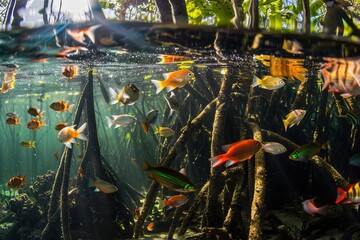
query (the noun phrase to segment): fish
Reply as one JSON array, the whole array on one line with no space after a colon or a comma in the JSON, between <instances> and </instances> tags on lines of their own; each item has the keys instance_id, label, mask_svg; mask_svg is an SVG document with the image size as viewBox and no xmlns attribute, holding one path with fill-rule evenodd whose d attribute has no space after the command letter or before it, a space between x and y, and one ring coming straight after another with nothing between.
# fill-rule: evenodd
<instances>
[{"instance_id":1,"label":"fish","mask_svg":"<svg viewBox=\"0 0 360 240\"><path fill-rule=\"evenodd\" d=\"M266 152L275 155L281 154L287 151L286 147L279 143L275 142L263 142L262 145L264 152Z\"/></svg>"},{"instance_id":2,"label":"fish","mask_svg":"<svg viewBox=\"0 0 360 240\"><path fill-rule=\"evenodd\" d=\"M21 147L24 148L36 148L35 143L35 141L22 141L21 143Z\"/></svg>"},{"instance_id":3,"label":"fish","mask_svg":"<svg viewBox=\"0 0 360 240\"><path fill-rule=\"evenodd\" d=\"M112 125L115 125L115 128L128 126L129 125L137 121L138 120L134 117L128 114L124 114L120 115L112 115L112 119L108 117L106 117L107 121L107 124L110 129Z\"/></svg>"},{"instance_id":4,"label":"fish","mask_svg":"<svg viewBox=\"0 0 360 240\"><path fill-rule=\"evenodd\" d=\"M89 179L88 186L89 187L94 187L100 191L104 193L113 193L118 191L118 188L114 185L101 179L96 176L95 175L95 179Z\"/></svg>"},{"instance_id":5,"label":"fish","mask_svg":"<svg viewBox=\"0 0 360 240\"><path fill-rule=\"evenodd\" d=\"M138 220L138 219L140 215L140 209L139 208L135 208L134 211L134 219L137 220Z\"/></svg>"},{"instance_id":6,"label":"fish","mask_svg":"<svg viewBox=\"0 0 360 240\"><path fill-rule=\"evenodd\" d=\"M63 112L67 111L72 112L72 107L73 109L74 104L68 105L68 102L61 101L58 101L51 103L50 108L54 110L59 112Z\"/></svg>"},{"instance_id":7,"label":"fish","mask_svg":"<svg viewBox=\"0 0 360 240\"><path fill-rule=\"evenodd\" d=\"M60 160L60 156L58 151L55 149L54 152L54 156L55 160L59 161Z\"/></svg>"},{"instance_id":8,"label":"fish","mask_svg":"<svg viewBox=\"0 0 360 240\"><path fill-rule=\"evenodd\" d=\"M161 137L165 137L165 138L173 136L175 133L171 128L167 127L159 127L158 129L157 127L154 133L155 134L157 134L161 136Z\"/></svg>"},{"instance_id":9,"label":"fish","mask_svg":"<svg viewBox=\"0 0 360 240\"><path fill-rule=\"evenodd\" d=\"M15 85L14 87L15 81L13 80L8 80L10 81L6 81L2 82L1 93L2 94L3 94L7 92L12 89L14 89Z\"/></svg>"},{"instance_id":10,"label":"fish","mask_svg":"<svg viewBox=\"0 0 360 240\"><path fill-rule=\"evenodd\" d=\"M151 222L147 225L147 230L151 232L154 231L154 224L155 223Z\"/></svg>"},{"instance_id":11,"label":"fish","mask_svg":"<svg viewBox=\"0 0 360 240\"><path fill-rule=\"evenodd\" d=\"M10 113L6 113L6 116L10 118L13 117L13 118L17 118L18 117L16 113L14 112L8 112Z\"/></svg>"},{"instance_id":12,"label":"fish","mask_svg":"<svg viewBox=\"0 0 360 240\"><path fill-rule=\"evenodd\" d=\"M110 87L109 90L110 100L111 98L110 104L112 105L118 103L121 105L119 106L127 105L131 105L133 104L139 99L140 95L140 91L136 85L129 83L128 82L120 91L116 92L113 88Z\"/></svg>"},{"instance_id":13,"label":"fish","mask_svg":"<svg viewBox=\"0 0 360 240\"><path fill-rule=\"evenodd\" d=\"M186 176L173 169L161 166L154 166L148 165L150 164L145 161L144 161L142 169L146 172L148 173L149 177L161 185L168 189L172 191L187 193L188 192L193 192L195 191L195 187L191 180Z\"/></svg>"},{"instance_id":14,"label":"fish","mask_svg":"<svg viewBox=\"0 0 360 240\"><path fill-rule=\"evenodd\" d=\"M41 110L38 108L34 107L30 107L27 112L31 115L35 117L43 117L44 111L42 113Z\"/></svg>"},{"instance_id":15,"label":"fish","mask_svg":"<svg viewBox=\"0 0 360 240\"><path fill-rule=\"evenodd\" d=\"M97 24L89 27L77 29L69 29L71 28L66 29L67 34L71 36L72 39L76 41L85 45L88 45L88 39L92 42L90 43L95 43L95 30L102 26L99 24Z\"/></svg>"},{"instance_id":16,"label":"fish","mask_svg":"<svg viewBox=\"0 0 360 240\"><path fill-rule=\"evenodd\" d=\"M14 117L10 117L6 120L6 124L11 125L15 125L13 126L18 125L21 123L21 119L19 118Z\"/></svg>"},{"instance_id":17,"label":"fish","mask_svg":"<svg viewBox=\"0 0 360 240\"><path fill-rule=\"evenodd\" d=\"M291 127L295 125L295 124L299 125L300 122L304 117L306 113L306 110L298 109L293 110L293 111L286 115L286 119L283 120L284 128L285 126L285 131L287 131L288 127Z\"/></svg>"},{"instance_id":18,"label":"fish","mask_svg":"<svg viewBox=\"0 0 360 240\"><path fill-rule=\"evenodd\" d=\"M88 51L88 48L79 46L75 46L77 47L67 47L57 53L56 56L58 58L62 58L69 57L67 56L71 53L73 53L81 51Z\"/></svg>"},{"instance_id":19,"label":"fish","mask_svg":"<svg viewBox=\"0 0 360 240\"><path fill-rule=\"evenodd\" d=\"M335 203L336 204L360 204L360 182L356 182L356 183L348 185L345 190L339 187L337 189L337 197Z\"/></svg>"},{"instance_id":20,"label":"fish","mask_svg":"<svg viewBox=\"0 0 360 240\"><path fill-rule=\"evenodd\" d=\"M164 97L170 109L170 114L171 116L173 112L178 110L179 106L179 104L175 95L174 92L171 92L169 97L168 97L165 95Z\"/></svg>"},{"instance_id":21,"label":"fish","mask_svg":"<svg viewBox=\"0 0 360 240\"><path fill-rule=\"evenodd\" d=\"M24 186L26 181L26 177L21 176L17 175L19 176L15 176L10 179L7 184L8 187L13 189L17 190Z\"/></svg>"},{"instance_id":22,"label":"fish","mask_svg":"<svg viewBox=\"0 0 360 240\"><path fill-rule=\"evenodd\" d=\"M154 220L147 225L146 229L150 232L156 233L163 232L168 232L170 228L172 221L166 220Z\"/></svg>"},{"instance_id":23,"label":"fish","mask_svg":"<svg viewBox=\"0 0 360 240\"><path fill-rule=\"evenodd\" d=\"M68 65L70 66L64 66L62 69L61 74L65 77L69 79L73 79L77 74L78 76L79 71L78 66L74 65L74 66L72 65Z\"/></svg>"},{"instance_id":24,"label":"fish","mask_svg":"<svg viewBox=\"0 0 360 240\"><path fill-rule=\"evenodd\" d=\"M281 88L285 85L285 81L281 78L269 76L265 76L261 79L256 76L254 76L252 87L254 87L258 86L261 88L269 90L276 90Z\"/></svg>"},{"instance_id":25,"label":"fish","mask_svg":"<svg viewBox=\"0 0 360 240\"><path fill-rule=\"evenodd\" d=\"M282 48L286 51L293 54L303 54L303 48L301 44L296 40L290 40L284 39L283 45Z\"/></svg>"},{"instance_id":26,"label":"fish","mask_svg":"<svg viewBox=\"0 0 360 240\"><path fill-rule=\"evenodd\" d=\"M160 55L161 61L160 60L159 64L165 64L181 62L187 61L191 61L191 58L187 56L173 55L169 55L163 54L165 55Z\"/></svg>"},{"instance_id":27,"label":"fish","mask_svg":"<svg viewBox=\"0 0 360 240\"><path fill-rule=\"evenodd\" d=\"M33 130L37 130L41 128L42 126L46 126L46 124L44 120L40 120L37 118L33 118L35 119L30 120L27 125L27 128Z\"/></svg>"},{"instance_id":28,"label":"fish","mask_svg":"<svg viewBox=\"0 0 360 240\"><path fill-rule=\"evenodd\" d=\"M318 154L323 146L318 143L314 142L313 142L300 146L296 149L289 155L289 159L297 161L308 161L306 160Z\"/></svg>"},{"instance_id":29,"label":"fish","mask_svg":"<svg viewBox=\"0 0 360 240\"><path fill-rule=\"evenodd\" d=\"M54 128L59 131L65 127L67 126L67 122L59 122L59 124L58 122Z\"/></svg>"},{"instance_id":30,"label":"fish","mask_svg":"<svg viewBox=\"0 0 360 240\"><path fill-rule=\"evenodd\" d=\"M317 214L322 215L326 215L329 205L325 205L321 207L318 208L315 204L314 200L317 198L312 198L314 199L309 199L302 202L303 208L303 210L307 213L312 216L315 216Z\"/></svg>"},{"instance_id":31,"label":"fish","mask_svg":"<svg viewBox=\"0 0 360 240\"><path fill-rule=\"evenodd\" d=\"M149 111L146 117L146 120L142 122L141 123L143 128L146 134L147 132L148 134L149 129L151 124L155 124L156 121L159 113L159 112L160 111L156 110L153 109Z\"/></svg>"},{"instance_id":32,"label":"fish","mask_svg":"<svg viewBox=\"0 0 360 240\"><path fill-rule=\"evenodd\" d=\"M349 164L353 166L360 167L360 152L356 153L350 157L349 162Z\"/></svg>"},{"instance_id":33,"label":"fish","mask_svg":"<svg viewBox=\"0 0 360 240\"><path fill-rule=\"evenodd\" d=\"M250 159L262 148L262 144L259 142L253 139L245 139L247 140L242 140L234 143L222 146L223 151L227 152L226 153L215 156L209 159L211 162L211 167L217 167L221 165L222 163L226 162L226 167L228 167L238 162L244 161Z\"/></svg>"},{"instance_id":34,"label":"fish","mask_svg":"<svg viewBox=\"0 0 360 240\"><path fill-rule=\"evenodd\" d=\"M187 69L181 69L183 70L179 70L172 72L163 74L163 76L165 80L161 81L157 80L151 80L152 82L156 87L156 94L157 94L166 87L167 92L171 91L179 87L180 88L184 86L194 77L194 73Z\"/></svg>"},{"instance_id":35,"label":"fish","mask_svg":"<svg viewBox=\"0 0 360 240\"><path fill-rule=\"evenodd\" d=\"M87 138L84 131L86 127L87 124L85 122L81 127L76 130L75 129L76 124L68 127L65 127L59 131L58 136L59 141L65 144L66 147L71 148L73 148L72 147L71 143L75 143L76 142L75 138L80 139L86 141L87 139Z\"/></svg>"},{"instance_id":36,"label":"fish","mask_svg":"<svg viewBox=\"0 0 360 240\"><path fill-rule=\"evenodd\" d=\"M180 207L181 206L188 202L188 198L185 196L181 194L177 195L172 196L166 200L161 200L160 203L160 207L169 209L174 208Z\"/></svg>"}]
</instances>

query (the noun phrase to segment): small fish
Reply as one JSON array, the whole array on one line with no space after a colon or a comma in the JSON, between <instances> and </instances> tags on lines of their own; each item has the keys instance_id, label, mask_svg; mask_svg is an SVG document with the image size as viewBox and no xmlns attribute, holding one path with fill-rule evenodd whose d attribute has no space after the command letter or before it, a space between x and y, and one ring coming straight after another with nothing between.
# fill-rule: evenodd
<instances>
[{"instance_id":1,"label":"small fish","mask_svg":"<svg viewBox=\"0 0 360 240\"><path fill-rule=\"evenodd\" d=\"M161 185L173 191L182 192L186 193L187 192L193 192L195 191L195 187L194 185L188 177L182 174L175 170L166 167L160 166L151 166L145 161L143 165L142 169L148 173L149 177L150 178L154 180Z\"/></svg>"},{"instance_id":2,"label":"small fish","mask_svg":"<svg viewBox=\"0 0 360 240\"><path fill-rule=\"evenodd\" d=\"M59 122L59 124L58 122L54 128L59 131L65 127L67 126L67 122Z\"/></svg>"},{"instance_id":3,"label":"small fish","mask_svg":"<svg viewBox=\"0 0 360 240\"><path fill-rule=\"evenodd\" d=\"M150 110L147 115L146 118L146 120L141 123L143 128L146 134L147 132L148 134L149 129L151 124L155 124L156 121L158 116L159 111L157 110Z\"/></svg>"},{"instance_id":4,"label":"small fish","mask_svg":"<svg viewBox=\"0 0 360 240\"><path fill-rule=\"evenodd\" d=\"M42 111L38 108L34 107L30 107L27 112L31 115L35 117L43 117L44 112L40 112Z\"/></svg>"},{"instance_id":5,"label":"small fish","mask_svg":"<svg viewBox=\"0 0 360 240\"><path fill-rule=\"evenodd\" d=\"M55 160L59 161L60 160L60 156L58 151L55 149L54 152L54 156Z\"/></svg>"},{"instance_id":6,"label":"small fish","mask_svg":"<svg viewBox=\"0 0 360 240\"><path fill-rule=\"evenodd\" d=\"M2 82L1 94L3 94L14 88L15 81L13 80L9 80L11 81L6 81Z\"/></svg>"},{"instance_id":7,"label":"small fish","mask_svg":"<svg viewBox=\"0 0 360 240\"><path fill-rule=\"evenodd\" d=\"M163 90L165 87L168 92L179 87L183 87L185 85L194 77L194 73L189 70L185 69L181 69L183 70L179 70L172 72L163 74L163 76L165 80L164 81L152 80L151 79L152 83L156 86L156 94L157 94L162 90Z\"/></svg>"},{"instance_id":8,"label":"small fish","mask_svg":"<svg viewBox=\"0 0 360 240\"><path fill-rule=\"evenodd\" d=\"M147 225L147 230L151 232L154 231L154 224L155 223L151 222Z\"/></svg>"},{"instance_id":9,"label":"small fish","mask_svg":"<svg viewBox=\"0 0 360 240\"><path fill-rule=\"evenodd\" d=\"M175 195L170 197L169 199L160 201L160 207L164 208L167 207L167 209L180 207L181 206L185 204L188 200L189 199L185 196L181 194L177 195Z\"/></svg>"},{"instance_id":10,"label":"small fish","mask_svg":"<svg viewBox=\"0 0 360 240\"><path fill-rule=\"evenodd\" d=\"M276 90L284 86L285 85L285 81L281 78L274 77L270 76L265 76L261 79L256 76L254 76L253 82L252 86L254 87L258 86L261 88L269 90Z\"/></svg>"},{"instance_id":11,"label":"small fish","mask_svg":"<svg viewBox=\"0 0 360 240\"><path fill-rule=\"evenodd\" d=\"M353 166L360 167L360 152L357 153L351 156L349 160L349 164Z\"/></svg>"},{"instance_id":12,"label":"small fish","mask_svg":"<svg viewBox=\"0 0 360 240\"><path fill-rule=\"evenodd\" d=\"M186 175L186 169L185 168L181 168L179 171L179 173L182 173L180 174Z\"/></svg>"},{"instance_id":13,"label":"small fish","mask_svg":"<svg viewBox=\"0 0 360 240\"><path fill-rule=\"evenodd\" d=\"M165 127L160 127L156 129L154 133L160 135L161 137L165 137L165 138L173 136L175 133L171 128Z\"/></svg>"},{"instance_id":14,"label":"small fish","mask_svg":"<svg viewBox=\"0 0 360 240\"><path fill-rule=\"evenodd\" d=\"M87 38L92 42L90 43L95 43L95 30L102 26L99 24L97 24L90 27L83 28L79 29L66 29L67 34L71 36L71 38L80 43L87 45L88 43Z\"/></svg>"},{"instance_id":15,"label":"small fish","mask_svg":"<svg viewBox=\"0 0 360 240\"><path fill-rule=\"evenodd\" d=\"M318 143L314 142L312 142L301 146L296 149L289 155L289 159L297 161L305 161L310 158L318 154L323 146Z\"/></svg>"},{"instance_id":16,"label":"small fish","mask_svg":"<svg viewBox=\"0 0 360 240\"><path fill-rule=\"evenodd\" d=\"M21 147L24 148L36 148L35 143L35 141L22 141L21 143Z\"/></svg>"},{"instance_id":17,"label":"small fish","mask_svg":"<svg viewBox=\"0 0 360 240\"><path fill-rule=\"evenodd\" d=\"M287 131L288 127L291 127L296 124L298 125L305 115L306 114L306 110L299 109L295 109L297 110L294 110L287 115L286 114L286 119L283 120L284 128L285 126L285 131Z\"/></svg>"},{"instance_id":18,"label":"small fish","mask_svg":"<svg viewBox=\"0 0 360 240\"><path fill-rule=\"evenodd\" d=\"M9 180L7 184L8 187L17 190L24 186L26 181L26 178L21 176L15 176Z\"/></svg>"},{"instance_id":19,"label":"small fish","mask_svg":"<svg viewBox=\"0 0 360 240\"><path fill-rule=\"evenodd\" d=\"M17 114L14 112L8 112L10 113L6 113L6 116L10 118L17 118Z\"/></svg>"},{"instance_id":20,"label":"small fish","mask_svg":"<svg viewBox=\"0 0 360 240\"><path fill-rule=\"evenodd\" d=\"M61 74L65 77L71 79L73 79L77 74L78 76L79 69L78 71L78 66L68 65L70 66L64 66L62 69Z\"/></svg>"},{"instance_id":21,"label":"small fish","mask_svg":"<svg viewBox=\"0 0 360 240\"><path fill-rule=\"evenodd\" d=\"M114 105L112 104L120 103L120 106L127 105L131 105L135 103L139 98L140 94L140 90L133 84L129 84L131 83L127 84L117 93L114 89L110 88L109 87L110 100L111 98L110 104Z\"/></svg>"},{"instance_id":22,"label":"small fish","mask_svg":"<svg viewBox=\"0 0 360 240\"><path fill-rule=\"evenodd\" d=\"M140 215L140 209L139 208L135 208L134 211L134 219L137 220L138 220L138 219Z\"/></svg>"},{"instance_id":23,"label":"small fish","mask_svg":"<svg viewBox=\"0 0 360 240\"><path fill-rule=\"evenodd\" d=\"M319 208L316 206L314 200L317 198L312 198L314 199L309 199L302 202L303 208L303 210L307 213L312 216L315 216L315 214L324 215L326 216L329 205L325 205Z\"/></svg>"},{"instance_id":24,"label":"small fish","mask_svg":"<svg viewBox=\"0 0 360 240\"><path fill-rule=\"evenodd\" d=\"M75 47L67 47L57 53L56 56L57 58L61 58L68 57L69 54L72 53L78 52L81 51L88 51L88 48L84 47L77 46Z\"/></svg>"},{"instance_id":25,"label":"small fish","mask_svg":"<svg viewBox=\"0 0 360 240\"><path fill-rule=\"evenodd\" d=\"M50 108L54 110L59 112L63 112L67 111L72 112L72 107L73 109L74 104L68 105L68 102L60 101L55 102L51 103Z\"/></svg>"},{"instance_id":26,"label":"small fish","mask_svg":"<svg viewBox=\"0 0 360 240\"><path fill-rule=\"evenodd\" d=\"M303 54L302 49L303 51L303 48L301 44L296 40L290 40L284 39L283 46L282 48L286 51L293 54Z\"/></svg>"},{"instance_id":27,"label":"small fish","mask_svg":"<svg viewBox=\"0 0 360 240\"><path fill-rule=\"evenodd\" d=\"M73 148L72 147L71 143L75 143L76 141L75 139L77 138L86 141L87 139L87 138L84 132L85 129L87 124L85 123L78 129L76 131L74 127L77 125L68 126L70 127L65 127L61 130L59 131L58 135L58 139L63 143L69 148Z\"/></svg>"},{"instance_id":28,"label":"small fish","mask_svg":"<svg viewBox=\"0 0 360 240\"><path fill-rule=\"evenodd\" d=\"M262 148L262 144L259 142L255 140L251 139L247 139L241 141L226 145L225 145L221 148L227 153L219 155L213 157L209 159L211 162L211 167L217 167L221 165L222 163L226 162L226 167L230 166L238 162L244 161L250 159Z\"/></svg>"},{"instance_id":29,"label":"small fish","mask_svg":"<svg viewBox=\"0 0 360 240\"><path fill-rule=\"evenodd\" d=\"M161 58L161 62L158 63L161 64L165 64L181 62L187 61L191 61L191 58L186 56L174 55L160 55L159 57Z\"/></svg>"},{"instance_id":30,"label":"small fish","mask_svg":"<svg viewBox=\"0 0 360 240\"><path fill-rule=\"evenodd\" d=\"M356 182L356 183L348 185L345 190L339 187L337 189L337 198L335 204L360 204L360 182Z\"/></svg>"},{"instance_id":31,"label":"small fish","mask_svg":"<svg viewBox=\"0 0 360 240\"><path fill-rule=\"evenodd\" d=\"M89 187L94 187L100 191L104 193L113 193L119 190L118 189L115 185L114 185L101 179L96 176L95 175L95 180L89 179L88 186Z\"/></svg>"},{"instance_id":32,"label":"small fish","mask_svg":"<svg viewBox=\"0 0 360 240\"><path fill-rule=\"evenodd\" d=\"M178 110L179 106L179 104L175 95L173 92L171 92L169 97L168 97L165 95L164 97L170 109L170 114L171 116L173 112Z\"/></svg>"},{"instance_id":33,"label":"small fish","mask_svg":"<svg viewBox=\"0 0 360 240\"><path fill-rule=\"evenodd\" d=\"M27 128L33 130L37 130L41 128L42 126L46 126L45 122L43 119L42 121L37 118L33 118L35 119L30 120L27 125Z\"/></svg>"},{"instance_id":34,"label":"small fish","mask_svg":"<svg viewBox=\"0 0 360 240\"><path fill-rule=\"evenodd\" d=\"M13 117L9 117L6 121L6 124L11 125L15 125L13 126L20 124L21 122L20 118Z\"/></svg>"},{"instance_id":35,"label":"small fish","mask_svg":"<svg viewBox=\"0 0 360 240\"><path fill-rule=\"evenodd\" d=\"M112 125L115 125L115 128L128 126L129 125L137 121L138 120L134 117L128 114L124 114L120 115L112 115L112 119L107 117L106 116L107 122L107 124L110 129Z\"/></svg>"},{"instance_id":36,"label":"small fish","mask_svg":"<svg viewBox=\"0 0 360 240\"><path fill-rule=\"evenodd\" d=\"M281 154L287 151L286 147L279 143L275 142L264 142L262 146L263 146L263 150L266 152L274 155Z\"/></svg>"}]
</instances>

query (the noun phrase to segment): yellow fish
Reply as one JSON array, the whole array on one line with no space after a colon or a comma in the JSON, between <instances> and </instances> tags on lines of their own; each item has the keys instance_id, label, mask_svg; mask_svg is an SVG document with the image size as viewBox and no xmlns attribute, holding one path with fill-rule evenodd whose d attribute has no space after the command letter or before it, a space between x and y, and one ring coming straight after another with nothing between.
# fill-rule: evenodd
<instances>
[{"instance_id":1,"label":"yellow fish","mask_svg":"<svg viewBox=\"0 0 360 240\"><path fill-rule=\"evenodd\" d=\"M284 86L285 85L285 81L281 78L274 77L270 76L265 76L261 79L256 76L254 76L253 82L252 86L254 87L258 86L261 88L269 90L276 90Z\"/></svg>"},{"instance_id":2,"label":"yellow fish","mask_svg":"<svg viewBox=\"0 0 360 240\"><path fill-rule=\"evenodd\" d=\"M165 127L159 127L159 129L158 127L154 133L166 138L167 137L173 136L175 133L171 128Z\"/></svg>"},{"instance_id":3,"label":"yellow fish","mask_svg":"<svg viewBox=\"0 0 360 240\"><path fill-rule=\"evenodd\" d=\"M306 114L306 110L298 109L295 110L289 113L283 121L285 129L286 132L287 130L288 129L286 128L291 127L296 124L298 125L305 115Z\"/></svg>"},{"instance_id":4,"label":"yellow fish","mask_svg":"<svg viewBox=\"0 0 360 240\"><path fill-rule=\"evenodd\" d=\"M35 143L35 141L24 141L22 142L21 143L21 147L26 148L36 148Z\"/></svg>"},{"instance_id":5,"label":"yellow fish","mask_svg":"<svg viewBox=\"0 0 360 240\"><path fill-rule=\"evenodd\" d=\"M70 127L65 127L59 131L58 135L58 139L63 143L69 148L73 148L72 147L71 143L76 143L75 138L81 139L85 141L87 140L87 138L84 131L86 127L87 124L85 122L79 129L75 130L75 125L69 126Z\"/></svg>"},{"instance_id":6,"label":"yellow fish","mask_svg":"<svg viewBox=\"0 0 360 240\"><path fill-rule=\"evenodd\" d=\"M165 79L164 81L152 80L151 79L152 83L156 86L156 94L157 94L162 90L163 90L165 87L168 92L174 89L179 87L183 87L185 85L194 77L194 73L189 70L185 69L184 69L172 72L163 74L163 76Z\"/></svg>"},{"instance_id":7,"label":"yellow fish","mask_svg":"<svg viewBox=\"0 0 360 240\"><path fill-rule=\"evenodd\" d=\"M133 84L129 83L130 84L127 84L117 93L114 89L110 88L109 89L110 98L112 99L110 103L111 104L121 103L120 104L120 106L127 105L131 105L135 103L139 98L140 94L140 90Z\"/></svg>"}]
</instances>

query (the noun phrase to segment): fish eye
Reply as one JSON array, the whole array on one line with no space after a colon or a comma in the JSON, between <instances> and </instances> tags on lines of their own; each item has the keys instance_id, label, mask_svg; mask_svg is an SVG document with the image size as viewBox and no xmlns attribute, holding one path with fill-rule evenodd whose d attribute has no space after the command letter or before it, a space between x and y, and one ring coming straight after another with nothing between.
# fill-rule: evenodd
<instances>
[{"instance_id":1,"label":"fish eye","mask_svg":"<svg viewBox=\"0 0 360 240\"><path fill-rule=\"evenodd\" d=\"M188 73L188 76L191 77L192 77L193 74L192 73Z\"/></svg>"},{"instance_id":2,"label":"fish eye","mask_svg":"<svg viewBox=\"0 0 360 240\"><path fill-rule=\"evenodd\" d=\"M298 157L297 154L293 154L290 156L294 159L296 159Z\"/></svg>"}]
</instances>

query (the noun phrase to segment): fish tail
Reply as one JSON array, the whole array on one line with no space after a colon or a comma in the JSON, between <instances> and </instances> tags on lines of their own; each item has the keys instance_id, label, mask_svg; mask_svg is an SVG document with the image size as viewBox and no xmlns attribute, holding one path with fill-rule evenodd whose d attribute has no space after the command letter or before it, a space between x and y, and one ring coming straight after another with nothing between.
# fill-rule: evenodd
<instances>
[{"instance_id":1,"label":"fish tail","mask_svg":"<svg viewBox=\"0 0 360 240\"><path fill-rule=\"evenodd\" d=\"M147 134L149 130L149 124L145 121L143 122L141 122L141 124L143 128L145 133Z\"/></svg>"},{"instance_id":2,"label":"fish tail","mask_svg":"<svg viewBox=\"0 0 360 240\"><path fill-rule=\"evenodd\" d=\"M283 121L282 119L285 129L285 133L287 131L288 127L288 122L285 118Z\"/></svg>"},{"instance_id":3,"label":"fish tail","mask_svg":"<svg viewBox=\"0 0 360 240\"><path fill-rule=\"evenodd\" d=\"M77 134L76 138L86 141L87 140L87 136L86 136L84 131L86 127L87 123L85 122L80 128L76 130Z\"/></svg>"},{"instance_id":4,"label":"fish tail","mask_svg":"<svg viewBox=\"0 0 360 240\"><path fill-rule=\"evenodd\" d=\"M84 34L85 35L89 36L87 37L93 42L91 43L95 43L95 30L101 26L102 25L98 24L93 26L92 26L87 29Z\"/></svg>"},{"instance_id":5,"label":"fish tail","mask_svg":"<svg viewBox=\"0 0 360 240\"><path fill-rule=\"evenodd\" d=\"M106 117L107 121L107 124L110 129L111 127L112 126L114 121L110 118L108 117Z\"/></svg>"},{"instance_id":6,"label":"fish tail","mask_svg":"<svg viewBox=\"0 0 360 240\"><path fill-rule=\"evenodd\" d=\"M151 168L151 167L147 161L144 161L142 168L142 170L147 171Z\"/></svg>"},{"instance_id":7,"label":"fish tail","mask_svg":"<svg viewBox=\"0 0 360 240\"><path fill-rule=\"evenodd\" d=\"M345 196L346 193L342 188L338 187L337 190L337 198L335 204L338 204L345 200L346 197Z\"/></svg>"},{"instance_id":8,"label":"fish tail","mask_svg":"<svg viewBox=\"0 0 360 240\"><path fill-rule=\"evenodd\" d=\"M325 68L318 70L322 73L324 80L324 84L322 88L322 92L324 90L330 85L331 81L330 76L330 72Z\"/></svg>"},{"instance_id":9,"label":"fish tail","mask_svg":"<svg viewBox=\"0 0 360 240\"><path fill-rule=\"evenodd\" d=\"M159 208L164 208L168 205L166 205L166 201L164 200L160 200L159 203Z\"/></svg>"},{"instance_id":10,"label":"fish tail","mask_svg":"<svg viewBox=\"0 0 360 240\"><path fill-rule=\"evenodd\" d=\"M119 102L117 98L118 94L117 93L113 88L109 87L109 91L108 92L110 96L110 103L111 105L115 104Z\"/></svg>"},{"instance_id":11,"label":"fish tail","mask_svg":"<svg viewBox=\"0 0 360 240\"><path fill-rule=\"evenodd\" d=\"M258 86L259 85L261 80L256 76L254 74L253 82L251 86L254 87Z\"/></svg>"},{"instance_id":12,"label":"fish tail","mask_svg":"<svg viewBox=\"0 0 360 240\"><path fill-rule=\"evenodd\" d=\"M218 155L213 157L209 159L211 162L211 167L215 168L216 167L220 166L224 161L224 155L222 154L220 155Z\"/></svg>"},{"instance_id":13,"label":"fish tail","mask_svg":"<svg viewBox=\"0 0 360 240\"><path fill-rule=\"evenodd\" d=\"M163 82L164 81L152 80L151 81L155 86L157 88L156 90L156 94L157 94L166 87Z\"/></svg>"},{"instance_id":14,"label":"fish tail","mask_svg":"<svg viewBox=\"0 0 360 240\"><path fill-rule=\"evenodd\" d=\"M30 144L31 148L36 148L35 143L35 141L31 141Z\"/></svg>"},{"instance_id":15,"label":"fish tail","mask_svg":"<svg viewBox=\"0 0 360 240\"><path fill-rule=\"evenodd\" d=\"M322 215L326 215L329 207L329 205L325 205L319 208L318 209L318 214Z\"/></svg>"},{"instance_id":16,"label":"fish tail","mask_svg":"<svg viewBox=\"0 0 360 240\"><path fill-rule=\"evenodd\" d=\"M44 117L44 112L46 111L43 111L39 113L38 116L40 117Z\"/></svg>"},{"instance_id":17,"label":"fish tail","mask_svg":"<svg viewBox=\"0 0 360 240\"><path fill-rule=\"evenodd\" d=\"M72 112L72 110L74 106L74 104L72 104L68 106L67 109L69 112Z\"/></svg>"}]
</instances>

